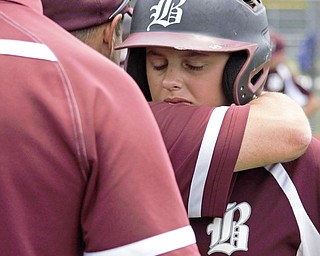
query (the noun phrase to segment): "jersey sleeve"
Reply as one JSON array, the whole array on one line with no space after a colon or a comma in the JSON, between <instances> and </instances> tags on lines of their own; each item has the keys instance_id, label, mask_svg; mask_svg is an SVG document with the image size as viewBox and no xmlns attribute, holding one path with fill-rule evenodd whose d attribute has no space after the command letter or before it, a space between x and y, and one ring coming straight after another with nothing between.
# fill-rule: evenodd
<instances>
[{"instance_id":1,"label":"jersey sleeve","mask_svg":"<svg viewBox=\"0 0 320 256\"><path fill-rule=\"evenodd\" d=\"M189 217L216 216L222 216L225 211L230 189L232 182L233 172L239 152L249 111L249 105L211 108L206 106L172 105L164 103L149 103L158 123L172 163L185 206L187 208Z\"/></svg>"},{"instance_id":2,"label":"jersey sleeve","mask_svg":"<svg viewBox=\"0 0 320 256\"><path fill-rule=\"evenodd\" d=\"M216 143L207 180L206 179L205 189L203 197L202 216L207 216L211 217L215 212L214 216L223 216L228 202L232 187L233 182L233 178L236 174L233 173L240 149L245 129L250 108L250 105L238 106L232 105L228 110L222 123Z\"/></svg>"}]
</instances>

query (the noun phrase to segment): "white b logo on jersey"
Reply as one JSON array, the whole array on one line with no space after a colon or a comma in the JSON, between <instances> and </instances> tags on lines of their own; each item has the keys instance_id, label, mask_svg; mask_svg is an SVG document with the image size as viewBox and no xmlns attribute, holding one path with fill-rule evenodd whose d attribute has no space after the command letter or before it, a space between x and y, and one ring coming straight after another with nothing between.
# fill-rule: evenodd
<instances>
[{"instance_id":1,"label":"white b logo on jersey","mask_svg":"<svg viewBox=\"0 0 320 256\"><path fill-rule=\"evenodd\" d=\"M181 21L182 16L183 12L181 8L179 7L181 6L187 1L185 0L180 0L180 1L176 6L175 3L174 4L172 0L160 0L158 4L159 5L152 6L150 10L155 10L155 13L154 13L149 17L154 19L153 20L149 25L146 30L149 31L151 26L155 24L158 24L164 26L162 27L166 27L173 24L180 23Z\"/></svg>"},{"instance_id":2,"label":"white b logo on jersey","mask_svg":"<svg viewBox=\"0 0 320 256\"><path fill-rule=\"evenodd\" d=\"M248 246L249 227L243 224L250 218L251 212L251 206L247 203L244 202L237 205L236 203L228 204L226 213L223 218L215 218L212 224L207 225L207 234L210 235L211 233L211 241L210 248L207 255L209 255L215 252L221 252L230 255L236 251L248 251ZM239 219L236 221L234 221L235 212L239 210Z\"/></svg>"}]
</instances>

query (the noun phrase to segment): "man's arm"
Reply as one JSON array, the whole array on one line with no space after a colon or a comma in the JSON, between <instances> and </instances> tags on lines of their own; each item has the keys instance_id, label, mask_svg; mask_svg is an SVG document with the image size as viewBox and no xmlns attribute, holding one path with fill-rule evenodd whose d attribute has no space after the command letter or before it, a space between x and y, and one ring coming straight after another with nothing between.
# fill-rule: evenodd
<instances>
[{"instance_id":1,"label":"man's arm","mask_svg":"<svg viewBox=\"0 0 320 256\"><path fill-rule=\"evenodd\" d=\"M250 102L250 110L244 135L237 162L236 161L235 171L243 170L278 162L286 162L297 158L303 154L307 148L311 140L312 135L308 119L300 106L287 96L280 93L268 92Z\"/></svg>"}]
</instances>

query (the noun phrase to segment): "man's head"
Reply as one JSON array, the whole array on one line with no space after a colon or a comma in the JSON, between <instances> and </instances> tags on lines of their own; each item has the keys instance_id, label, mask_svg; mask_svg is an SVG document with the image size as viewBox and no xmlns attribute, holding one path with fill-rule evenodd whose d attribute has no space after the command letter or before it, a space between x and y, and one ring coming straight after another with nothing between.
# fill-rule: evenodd
<instances>
[{"instance_id":1,"label":"man's head","mask_svg":"<svg viewBox=\"0 0 320 256\"><path fill-rule=\"evenodd\" d=\"M129 4L130 0L59 0L42 0L43 7L45 15L73 34L82 41L111 59L118 63L119 61L119 53L114 53L114 46L122 42L122 15L127 13L131 14L132 10Z\"/></svg>"},{"instance_id":2,"label":"man's head","mask_svg":"<svg viewBox=\"0 0 320 256\"><path fill-rule=\"evenodd\" d=\"M267 18L265 8L259 0L234 0L230 1L220 0L179 0L175 1L165 0L150 0L148 1L138 1L135 5L130 34L120 48L129 48L127 70L139 84L147 99L151 100L145 67L146 51L150 47L162 47L175 49L181 51L192 51L209 54L226 54L230 56L223 70L222 86L227 99L238 104L243 104L249 101L261 92L267 75L271 53Z\"/></svg>"}]
</instances>

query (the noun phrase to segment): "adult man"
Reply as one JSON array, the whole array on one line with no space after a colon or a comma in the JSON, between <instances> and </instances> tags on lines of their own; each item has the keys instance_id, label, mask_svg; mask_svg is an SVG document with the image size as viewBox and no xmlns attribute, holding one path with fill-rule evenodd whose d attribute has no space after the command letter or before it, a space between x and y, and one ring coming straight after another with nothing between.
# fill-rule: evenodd
<instances>
[{"instance_id":1,"label":"adult man","mask_svg":"<svg viewBox=\"0 0 320 256\"><path fill-rule=\"evenodd\" d=\"M4 1L0 0L0 38L1 110L0 125L1 157L0 204L2 208L0 213L1 227L0 233L1 255L59 255L63 256L96 255L199 255L195 242L194 234L189 224L169 160L156 123L137 86L122 69L76 39L42 14L41 1ZM112 18L126 12L127 4L120 7L121 1L111 1L116 4L106 13ZM90 7L98 2L86 2Z\"/></svg>"},{"instance_id":2,"label":"adult man","mask_svg":"<svg viewBox=\"0 0 320 256\"><path fill-rule=\"evenodd\" d=\"M208 145L205 131L204 142L199 148L191 134L197 137L198 128L188 124L189 136L185 136L186 131L171 127L174 119L180 119L186 105L212 107L234 103L254 106L252 98L265 99L266 94L260 95L267 75L270 56L270 48L268 26L266 11L261 1L243 0L226 1L222 0L201 1L193 0L169 1L150 0L136 3L133 16L130 34L121 46L129 48L127 70L137 82L147 99L157 102L166 102L180 107L180 111L163 125L163 119L158 120L168 150L192 225L196 233L197 243L202 255L298 255L316 256L320 250L320 227L319 202L320 166L318 158L320 151L319 141L313 139L305 154L293 161L271 165L241 172L233 176L234 182L215 183L223 173L220 168L232 175L230 165L225 168L228 158L235 162L228 154L234 154L232 149L237 136L218 146L211 158L204 159L205 152L212 150ZM221 218L215 211L217 202L224 200L228 203ZM277 109L280 104L270 105L260 115L268 115ZM220 114L233 109L234 105L215 108ZM251 140L259 144L266 133L262 132ZM215 185L224 187L230 194L217 193ZM283 152L283 148L279 148L275 145L268 147L269 151ZM239 126L229 126L229 130L238 131ZM268 131L278 137L278 130L273 129ZM259 155L260 151L252 150L251 155ZM190 160L196 162L196 165L187 164ZM282 105L280 112L286 111L286 107ZM293 121L290 126L299 125ZM214 155L220 150L220 155Z\"/></svg>"}]
</instances>

